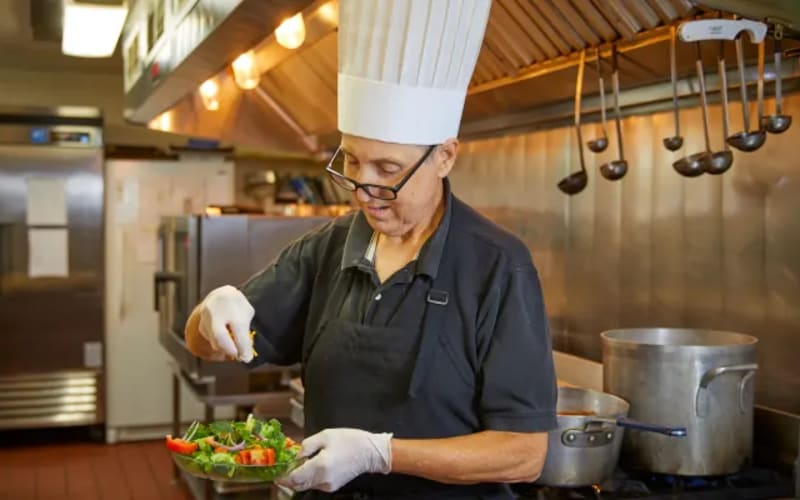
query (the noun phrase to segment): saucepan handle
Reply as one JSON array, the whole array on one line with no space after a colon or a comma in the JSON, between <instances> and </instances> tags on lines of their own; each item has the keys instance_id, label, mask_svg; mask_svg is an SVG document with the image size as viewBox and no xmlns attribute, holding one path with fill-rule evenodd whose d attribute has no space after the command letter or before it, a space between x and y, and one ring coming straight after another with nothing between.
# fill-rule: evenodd
<instances>
[{"instance_id":1,"label":"saucepan handle","mask_svg":"<svg viewBox=\"0 0 800 500\"><path fill-rule=\"evenodd\" d=\"M710 369L703 374L699 383L695 399L695 412L698 417L704 417L707 412L706 405L701 404L701 394L708 389L708 387L715 378L727 373L742 373L744 374L739 384L739 408L742 413L746 412L745 403L745 390L747 382L753 377L758 368L758 364L754 363L722 366L715 367Z\"/></svg>"},{"instance_id":2,"label":"saucepan handle","mask_svg":"<svg viewBox=\"0 0 800 500\"><path fill-rule=\"evenodd\" d=\"M620 427L641 431L658 433L673 437L685 437L687 434L687 429L684 427L672 427L653 424L643 422L627 418L599 417L593 419L591 423L611 422Z\"/></svg>"}]
</instances>

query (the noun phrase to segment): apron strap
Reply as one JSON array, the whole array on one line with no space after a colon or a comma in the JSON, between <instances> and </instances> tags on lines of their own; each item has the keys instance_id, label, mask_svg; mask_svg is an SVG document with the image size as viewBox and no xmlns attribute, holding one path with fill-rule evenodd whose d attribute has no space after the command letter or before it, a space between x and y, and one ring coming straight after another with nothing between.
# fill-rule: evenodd
<instances>
[{"instance_id":1,"label":"apron strap","mask_svg":"<svg viewBox=\"0 0 800 500\"><path fill-rule=\"evenodd\" d=\"M425 315L422 324L419 348L411 378L408 393L409 397L416 398L426 375L432 358L443 334L446 313L449 302L449 292L432 287L437 283L433 283L427 294Z\"/></svg>"}]
</instances>

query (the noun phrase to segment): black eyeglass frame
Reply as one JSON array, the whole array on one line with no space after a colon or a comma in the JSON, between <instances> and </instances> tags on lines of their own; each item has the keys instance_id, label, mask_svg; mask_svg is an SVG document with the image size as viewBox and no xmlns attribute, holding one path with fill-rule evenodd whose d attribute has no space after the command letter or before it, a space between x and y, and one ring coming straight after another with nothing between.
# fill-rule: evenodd
<instances>
[{"instance_id":1,"label":"black eyeglass frame","mask_svg":"<svg viewBox=\"0 0 800 500\"><path fill-rule=\"evenodd\" d=\"M333 169L333 163L337 156L342 153L342 146L340 145L326 167L326 171L336 185L345 190L351 192L356 192L359 188L372 198L387 201L391 201L396 199L400 190L425 162L430 156L435 149L436 145L429 146L426 152L421 158L398 183L393 186L389 186L376 184L363 184L356 181ZM391 193L392 197L375 196L370 190L370 188Z\"/></svg>"}]
</instances>

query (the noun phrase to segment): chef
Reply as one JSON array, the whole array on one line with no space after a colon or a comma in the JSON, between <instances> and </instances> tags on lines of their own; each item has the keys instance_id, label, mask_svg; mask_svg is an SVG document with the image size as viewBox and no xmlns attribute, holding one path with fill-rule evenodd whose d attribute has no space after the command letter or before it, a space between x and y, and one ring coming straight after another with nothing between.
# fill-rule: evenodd
<instances>
[{"instance_id":1,"label":"chef","mask_svg":"<svg viewBox=\"0 0 800 500\"><path fill-rule=\"evenodd\" d=\"M447 177L456 162L459 146L457 138L467 87L478 57L490 9L490 0L392 0L340 0L338 99L338 121L342 143L327 168L333 182L350 193L358 210L310 232L283 250L278 259L239 288L225 286L212 291L192 313L186 328L186 342L195 355L212 360L238 359L252 365L264 362L287 365L301 362L305 396L305 433L301 454L311 458L284 480L302 498L512 498L508 483L533 481L538 477L546 455L548 430L555 427L556 387L549 334L539 278L525 245L456 198Z\"/></svg>"}]
</instances>

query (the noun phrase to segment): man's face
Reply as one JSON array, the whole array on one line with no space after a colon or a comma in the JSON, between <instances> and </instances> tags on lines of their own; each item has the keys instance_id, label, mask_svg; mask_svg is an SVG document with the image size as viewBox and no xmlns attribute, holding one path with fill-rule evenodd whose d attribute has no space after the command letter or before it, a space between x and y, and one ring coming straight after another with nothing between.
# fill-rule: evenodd
<instances>
[{"instance_id":1,"label":"man's face","mask_svg":"<svg viewBox=\"0 0 800 500\"><path fill-rule=\"evenodd\" d=\"M362 189L358 189L352 194L354 202L364 213L370 226L377 232L390 236L402 236L421 222L431 217L438 204L442 187L442 180L449 172L452 162L446 154L437 154L439 148L453 147L454 141L441 146L432 152L424 162L400 189L395 200L384 200L372 198ZM342 153L344 159L343 174L359 183L392 186L397 185L425 155L430 147L389 143L348 135L344 135L342 142Z\"/></svg>"}]
</instances>

